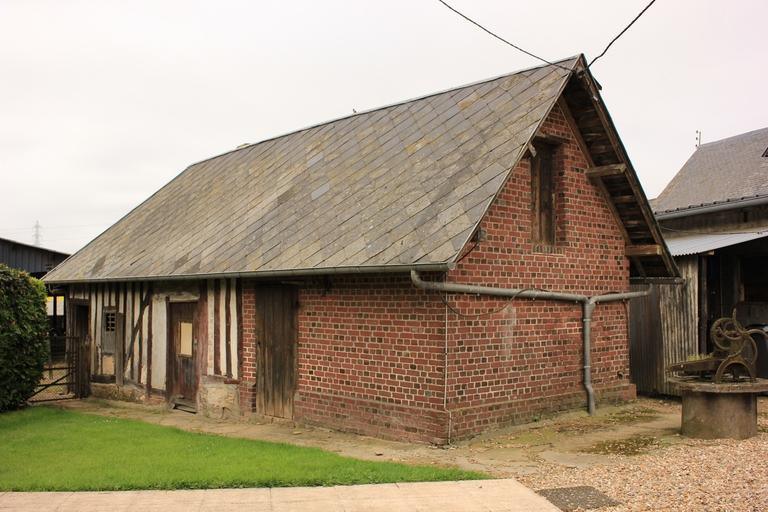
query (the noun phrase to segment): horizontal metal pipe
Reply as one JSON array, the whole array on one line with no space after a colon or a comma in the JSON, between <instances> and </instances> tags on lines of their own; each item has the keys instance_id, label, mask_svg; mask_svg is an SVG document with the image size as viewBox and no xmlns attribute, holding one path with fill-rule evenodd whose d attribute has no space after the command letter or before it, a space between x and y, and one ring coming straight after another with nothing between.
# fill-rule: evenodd
<instances>
[{"instance_id":1,"label":"horizontal metal pipe","mask_svg":"<svg viewBox=\"0 0 768 512\"><path fill-rule=\"evenodd\" d=\"M648 295L651 290L650 286L641 291L613 293L593 296L525 289L500 288L466 284L425 281L421 279L416 270L411 270L411 280L416 287L428 290L457 293L475 294L530 299L553 300L559 301L576 302L582 304L583 318L583 331L584 387L587 395L588 413L593 416L595 412L595 400L594 391L591 380L591 330L592 314L597 303L625 300Z\"/></svg>"},{"instance_id":2,"label":"horizontal metal pipe","mask_svg":"<svg viewBox=\"0 0 768 512\"><path fill-rule=\"evenodd\" d=\"M650 285L644 290L637 291L631 292L626 292L606 294L589 297L589 301L595 303L617 301L622 300L626 300L639 297L646 296L651 293L651 287Z\"/></svg>"},{"instance_id":3,"label":"horizontal metal pipe","mask_svg":"<svg viewBox=\"0 0 768 512\"><path fill-rule=\"evenodd\" d=\"M77 284L103 282L174 281L233 278L265 278L303 276L365 274L388 273L405 273L416 270L427 272L444 272L452 269L455 265L451 263L436 263L430 264L352 266L277 270L211 273L176 275L133 276L102 278L88 278L65 280L54 279L50 280L44 276L43 281L49 284Z\"/></svg>"},{"instance_id":4,"label":"horizontal metal pipe","mask_svg":"<svg viewBox=\"0 0 768 512\"><path fill-rule=\"evenodd\" d=\"M502 288L474 285L427 281L422 280L416 270L411 270L411 280L416 287L423 289L448 292L522 298L548 300L554 300L574 302L583 302L587 300L587 296L575 294L553 292L523 288L519 289Z\"/></svg>"}]
</instances>

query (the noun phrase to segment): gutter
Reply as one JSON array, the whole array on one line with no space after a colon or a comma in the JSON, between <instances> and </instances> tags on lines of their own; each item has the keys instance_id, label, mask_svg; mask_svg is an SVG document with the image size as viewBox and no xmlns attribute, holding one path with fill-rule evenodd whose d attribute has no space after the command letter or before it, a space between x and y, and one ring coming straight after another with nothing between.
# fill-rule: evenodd
<instances>
[{"instance_id":1,"label":"gutter","mask_svg":"<svg viewBox=\"0 0 768 512\"><path fill-rule=\"evenodd\" d=\"M331 267L294 269L210 273L175 275L130 276L97 278L58 279L47 279L45 275L42 280L48 284L77 284L119 282L127 282L180 281L210 279L239 278L270 278L281 277L340 275L380 273L402 273L410 271L439 272L445 272L454 268L454 263L430 263L423 264L383 265Z\"/></svg>"},{"instance_id":2,"label":"gutter","mask_svg":"<svg viewBox=\"0 0 768 512\"><path fill-rule=\"evenodd\" d=\"M453 283L423 281L416 270L411 270L411 281L417 288L434 291L486 295L528 299L537 300L535 299L580 303L583 311L583 328L582 332L584 360L584 387L587 395L588 413L593 416L595 412L595 399L591 376L591 327L593 311L598 303L621 301L646 296L652 291L650 286L641 291L616 293L597 295L590 297L585 295L545 291L522 288L523 289L501 288Z\"/></svg>"},{"instance_id":3,"label":"gutter","mask_svg":"<svg viewBox=\"0 0 768 512\"><path fill-rule=\"evenodd\" d=\"M722 211L748 207L768 204L768 195L764 195L756 197L745 198L706 205L694 206L679 210L675 210L655 213L657 220L664 220Z\"/></svg>"}]
</instances>

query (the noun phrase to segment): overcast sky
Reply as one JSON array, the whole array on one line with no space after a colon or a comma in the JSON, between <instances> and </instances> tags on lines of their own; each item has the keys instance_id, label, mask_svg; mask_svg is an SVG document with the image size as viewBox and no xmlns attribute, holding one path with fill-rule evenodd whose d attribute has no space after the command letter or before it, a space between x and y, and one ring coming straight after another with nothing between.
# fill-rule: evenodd
<instances>
[{"instance_id":1,"label":"overcast sky","mask_svg":"<svg viewBox=\"0 0 768 512\"><path fill-rule=\"evenodd\" d=\"M42 246L74 252L192 163L235 147L340 116L536 65L537 61L504 45L456 16L435 0L281 1L72 1L0 0L0 236L32 244L34 222L42 224ZM704 143L768 125L768 66L766 62L768 3L764 0L704 1L660 0L591 68L648 196L655 197L695 149L695 130L702 130ZM447 0L458 8L517 44L552 61L584 52L590 60L643 8L647 1L546 1Z\"/></svg>"}]
</instances>

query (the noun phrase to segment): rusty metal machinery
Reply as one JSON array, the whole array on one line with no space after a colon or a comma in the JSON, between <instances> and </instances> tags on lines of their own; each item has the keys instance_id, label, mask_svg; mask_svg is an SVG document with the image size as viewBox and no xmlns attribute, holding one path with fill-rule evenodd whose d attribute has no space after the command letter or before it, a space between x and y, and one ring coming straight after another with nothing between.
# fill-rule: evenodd
<instances>
[{"instance_id":1,"label":"rusty metal machinery","mask_svg":"<svg viewBox=\"0 0 768 512\"><path fill-rule=\"evenodd\" d=\"M716 320L711 327L710 336L714 350L710 355L699 359L672 364L667 367L667 373L690 377L696 377L716 383L722 383L728 381L734 382L743 380L756 381L756 362L758 353L757 345L751 335L758 334L766 338L766 333L759 329L745 329L736 319L736 310L731 317L726 317Z\"/></svg>"}]
</instances>

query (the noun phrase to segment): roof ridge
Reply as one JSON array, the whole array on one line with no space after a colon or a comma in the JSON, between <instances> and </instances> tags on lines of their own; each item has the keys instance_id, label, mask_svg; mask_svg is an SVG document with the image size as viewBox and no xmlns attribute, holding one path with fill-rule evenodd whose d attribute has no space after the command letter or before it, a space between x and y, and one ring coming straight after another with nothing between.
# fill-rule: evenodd
<instances>
[{"instance_id":1,"label":"roof ridge","mask_svg":"<svg viewBox=\"0 0 768 512\"><path fill-rule=\"evenodd\" d=\"M759 128L745 132L730 136L720 139L705 143L699 145L699 147L711 145L720 143L728 141L732 139L736 139L755 134L755 133L764 131L768 131L768 127L762 127L764 128Z\"/></svg>"},{"instance_id":2,"label":"roof ridge","mask_svg":"<svg viewBox=\"0 0 768 512\"><path fill-rule=\"evenodd\" d=\"M70 254L65 252L36 245L23 242L16 240L3 237L0 237L0 241L3 241L11 243L20 245L31 248L59 254L62 255L67 256Z\"/></svg>"},{"instance_id":3,"label":"roof ridge","mask_svg":"<svg viewBox=\"0 0 768 512\"><path fill-rule=\"evenodd\" d=\"M433 92L368 109L363 110L306 126L266 138L253 143L245 143L237 147L192 163L186 167L191 167L235 152L247 150L264 143L330 124L347 119L364 115L428 98L442 94L456 91L527 72L548 67L555 67L559 64L572 60L574 61L572 68L577 64L580 54L554 61L550 64L545 64L521 69L510 72Z\"/></svg>"}]
</instances>

